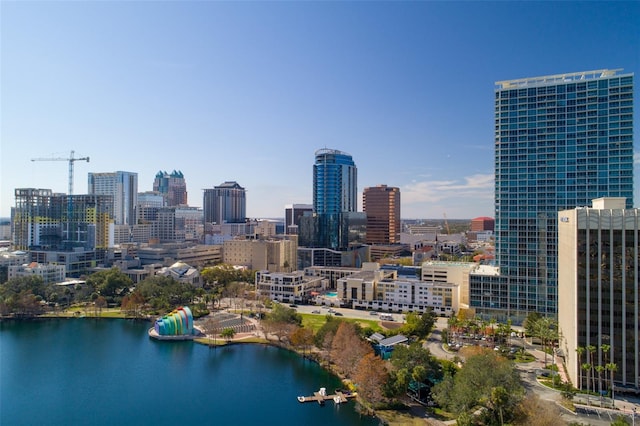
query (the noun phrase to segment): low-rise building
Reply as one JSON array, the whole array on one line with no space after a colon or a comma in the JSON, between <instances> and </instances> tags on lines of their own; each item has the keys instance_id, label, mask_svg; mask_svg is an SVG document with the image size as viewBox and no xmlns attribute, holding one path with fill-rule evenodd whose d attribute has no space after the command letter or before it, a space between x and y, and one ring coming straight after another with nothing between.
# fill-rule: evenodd
<instances>
[{"instance_id":1,"label":"low-rise building","mask_svg":"<svg viewBox=\"0 0 640 426\"><path fill-rule=\"evenodd\" d=\"M50 284L62 282L65 280L66 272L65 264L54 264L50 263L46 264L42 264L35 262L21 265L13 265L8 267L8 279L27 276L40 276L45 284Z\"/></svg>"},{"instance_id":2,"label":"low-rise building","mask_svg":"<svg viewBox=\"0 0 640 426\"><path fill-rule=\"evenodd\" d=\"M381 277L371 273L367 276L345 277L338 282L338 297L346 304L355 308L381 310L392 312L408 312L425 313L431 311L438 315L445 316L450 316L459 310L459 288L456 284L444 283L425 282L418 279L399 279L392 277L376 280Z\"/></svg>"},{"instance_id":3,"label":"low-rise building","mask_svg":"<svg viewBox=\"0 0 640 426\"><path fill-rule=\"evenodd\" d=\"M470 272L476 269L478 265L473 262L456 262L434 261L427 261L422 264L422 272L421 279L426 282L443 283L449 283L459 285L459 303L465 305L469 305L469 278Z\"/></svg>"},{"instance_id":4,"label":"low-rise building","mask_svg":"<svg viewBox=\"0 0 640 426\"><path fill-rule=\"evenodd\" d=\"M11 252L7 251L0 251L0 283L5 283L8 279L8 270L9 266L15 266L24 264L29 263L30 256L28 252L22 251L15 251Z\"/></svg>"},{"instance_id":5,"label":"low-rise building","mask_svg":"<svg viewBox=\"0 0 640 426\"><path fill-rule=\"evenodd\" d=\"M202 287L202 279L199 271L195 268L183 262L176 262L170 266L162 268L156 272L156 276L161 276L170 277L179 282L193 285L197 287Z\"/></svg>"},{"instance_id":6,"label":"low-rise building","mask_svg":"<svg viewBox=\"0 0 640 426\"><path fill-rule=\"evenodd\" d=\"M313 298L327 289L327 280L321 277L307 276L301 271L297 271L289 273L272 273L268 271L257 271L255 278L255 282L257 294L261 297L265 297L282 302L293 303L309 303Z\"/></svg>"},{"instance_id":7,"label":"low-rise building","mask_svg":"<svg viewBox=\"0 0 640 426\"><path fill-rule=\"evenodd\" d=\"M295 269L297 253L297 241L295 237L291 238L288 236L283 238L257 239L237 239L225 241L223 245L223 261L228 264L242 266L256 270L267 270L271 272L290 272Z\"/></svg>"}]
</instances>

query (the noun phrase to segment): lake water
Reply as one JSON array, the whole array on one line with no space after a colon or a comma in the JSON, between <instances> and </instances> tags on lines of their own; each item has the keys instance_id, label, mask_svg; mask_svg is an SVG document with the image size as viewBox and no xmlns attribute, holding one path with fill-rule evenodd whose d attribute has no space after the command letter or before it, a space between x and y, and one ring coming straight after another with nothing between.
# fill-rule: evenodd
<instances>
[{"instance_id":1,"label":"lake water","mask_svg":"<svg viewBox=\"0 0 640 426\"><path fill-rule=\"evenodd\" d=\"M218 425L378 425L378 420L357 414L354 401L339 406L328 400L323 408L316 403L298 403L297 395L310 395L322 386L331 391L340 386L340 381L317 365L290 352L269 346L245 344L212 349L192 342L161 342L150 339L147 334L150 323L120 320L61 319L54 320L0 323L0 424L4 426L15 425L175 425L179 424Z\"/></svg>"}]
</instances>

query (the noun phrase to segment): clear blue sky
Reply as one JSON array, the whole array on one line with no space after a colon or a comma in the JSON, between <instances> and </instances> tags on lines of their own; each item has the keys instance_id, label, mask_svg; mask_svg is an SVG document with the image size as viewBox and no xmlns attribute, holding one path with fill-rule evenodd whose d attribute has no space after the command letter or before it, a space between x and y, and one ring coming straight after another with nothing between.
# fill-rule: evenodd
<instances>
[{"instance_id":1,"label":"clear blue sky","mask_svg":"<svg viewBox=\"0 0 640 426\"><path fill-rule=\"evenodd\" d=\"M495 81L604 68L622 68L637 75L640 68L640 2L175 2L171 1L37 2L0 1L0 216L9 216L15 187L34 187L67 192L67 162L30 162L33 157L67 157L71 150L92 160L75 164L75 194L87 193L87 172L137 171L140 191L150 190L157 171L182 170L187 182L189 205L202 206L202 190L232 179L247 189L247 214L251 217L282 217L287 203L311 203L314 151L325 147L350 152L358 168L358 190L381 183L401 188L402 218L468 218L493 215L493 102ZM635 132L638 136L638 83L636 79Z\"/></svg>"}]
</instances>

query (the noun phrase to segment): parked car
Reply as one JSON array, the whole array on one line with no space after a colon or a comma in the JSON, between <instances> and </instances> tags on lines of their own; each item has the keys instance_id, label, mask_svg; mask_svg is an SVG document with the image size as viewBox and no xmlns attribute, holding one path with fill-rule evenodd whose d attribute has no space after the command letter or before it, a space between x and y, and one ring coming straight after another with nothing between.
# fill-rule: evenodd
<instances>
[{"instance_id":1,"label":"parked car","mask_svg":"<svg viewBox=\"0 0 640 426\"><path fill-rule=\"evenodd\" d=\"M334 315L337 316L343 316L343 314L339 312L334 312Z\"/></svg>"},{"instance_id":2,"label":"parked car","mask_svg":"<svg viewBox=\"0 0 640 426\"><path fill-rule=\"evenodd\" d=\"M319 310L314 310L310 313L315 314L319 314L322 312Z\"/></svg>"},{"instance_id":3,"label":"parked car","mask_svg":"<svg viewBox=\"0 0 640 426\"><path fill-rule=\"evenodd\" d=\"M368 315L378 315L378 312L374 311L372 311L368 313L370 314Z\"/></svg>"}]
</instances>

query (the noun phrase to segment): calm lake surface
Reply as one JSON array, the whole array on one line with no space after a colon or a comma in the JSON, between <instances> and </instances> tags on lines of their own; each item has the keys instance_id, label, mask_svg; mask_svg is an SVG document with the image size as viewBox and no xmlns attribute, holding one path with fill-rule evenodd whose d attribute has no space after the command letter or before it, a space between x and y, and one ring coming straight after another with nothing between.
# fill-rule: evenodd
<instances>
[{"instance_id":1,"label":"calm lake surface","mask_svg":"<svg viewBox=\"0 0 640 426\"><path fill-rule=\"evenodd\" d=\"M287 351L267 346L246 344L213 349L190 342L161 342L150 339L147 334L150 323L120 320L61 319L53 320L0 323L0 424L4 426L15 425L176 425L180 424L217 425L378 425L378 420L358 415L353 402L337 406L329 400L323 408L316 403L298 403L297 395L310 395L322 386L332 392L341 382L315 364Z\"/></svg>"}]
</instances>

